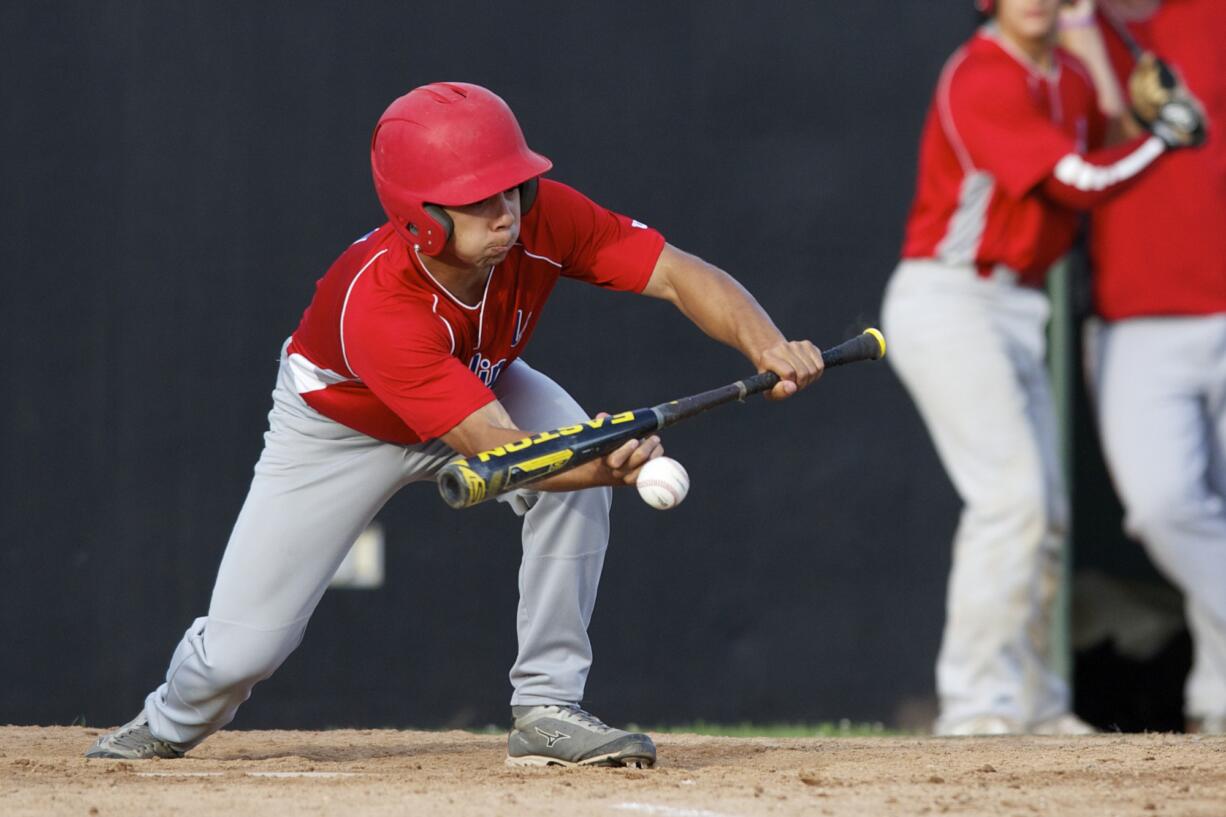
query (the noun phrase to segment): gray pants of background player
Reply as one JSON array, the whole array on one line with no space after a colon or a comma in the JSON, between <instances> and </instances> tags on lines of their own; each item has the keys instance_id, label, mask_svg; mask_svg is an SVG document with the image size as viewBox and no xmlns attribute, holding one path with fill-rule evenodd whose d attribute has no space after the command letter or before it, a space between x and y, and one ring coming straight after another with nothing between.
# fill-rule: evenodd
<instances>
[{"instance_id":1,"label":"gray pants of background player","mask_svg":"<svg viewBox=\"0 0 1226 817\"><path fill-rule=\"evenodd\" d=\"M299 644L311 615L347 551L384 504L405 484L430 478L456 453L438 441L412 446L383 443L323 417L304 403L295 389L284 351L263 451L254 478L222 559L207 617L195 619L174 652L164 683L146 698L145 708L154 736L192 746L230 722L257 682L269 677ZM519 575L518 657L511 671L512 705L580 702L592 656L587 633L608 540L611 489L599 488L567 493L523 492L507 500L523 518L523 558ZM554 428L588 416L560 386L520 361L509 366L493 390L518 426L527 430Z\"/></svg>"},{"instance_id":2,"label":"gray pants of background player","mask_svg":"<svg viewBox=\"0 0 1226 817\"><path fill-rule=\"evenodd\" d=\"M1058 576L1059 548L1069 515L1058 456L1056 414L1045 364L1045 331L1050 309L1045 293L1015 284L1013 272L999 267L991 278L980 277L972 266L915 260L902 262L889 282L883 307L883 327L890 344L889 359L917 405L946 470L965 505L955 536L947 600L947 618L936 671L941 710L935 729L941 733L977 716L1001 716L1027 728L1069 711L1068 685L1049 667L1047 639Z\"/></svg>"},{"instance_id":3,"label":"gray pants of background player","mask_svg":"<svg viewBox=\"0 0 1226 817\"><path fill-rule=\"evenodd\" d=\"M1089 366L1096 375L1097 409L1105 453L1115 485L1126 510L1126 528L1143 542L1157 566L1184 592L1188 624L1194 644L1194 662L1185 687L1185 713L1192 718L1226 718L1226 315L1129 319L1105 325L1087 348L1098 349Z\"/></svg>"}]
</instances>

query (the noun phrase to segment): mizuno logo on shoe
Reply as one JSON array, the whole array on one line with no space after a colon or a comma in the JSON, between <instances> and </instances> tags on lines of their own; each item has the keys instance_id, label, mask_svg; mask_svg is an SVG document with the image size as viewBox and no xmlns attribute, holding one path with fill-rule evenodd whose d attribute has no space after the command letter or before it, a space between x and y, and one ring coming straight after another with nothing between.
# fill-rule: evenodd
<instances>
[{"instance_id":1,"label":"mizuno logo on shoe","mask_svg":"<svg viewBox=\"0 0 1226 817\"><path fill-rule=\"evenodd\" d=\"M539 727L535 728L536 733L547 739L547 748L551 748L559 741L568 739L572 736L559 732L547 732Z\"/></svg>"}]
</instances>

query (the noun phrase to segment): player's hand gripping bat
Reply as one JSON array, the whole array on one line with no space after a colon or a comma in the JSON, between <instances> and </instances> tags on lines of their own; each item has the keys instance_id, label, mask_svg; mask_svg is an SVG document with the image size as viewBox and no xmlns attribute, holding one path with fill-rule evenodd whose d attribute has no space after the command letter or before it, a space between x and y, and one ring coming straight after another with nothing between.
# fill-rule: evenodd
<instances>
[{"instance_id":1,"label":"player's hand gripping bat","mask_svg":"<svg viewBox=\"0 0 1226 817\"><path fill-rule=\"evenodd\" d=\"M728 385L652 407L628 411L547 431L464 458L457 458L443 467L437 477L440 494L453 509L468 507L608 454L630 439L643 437L717 406L769 390L780 381L774 372L763 372ZM869 328L860 335L822 352L825 369L859 361L880 359L885 353L885 339L877 329Z\"/></svg>"}]
</instances>

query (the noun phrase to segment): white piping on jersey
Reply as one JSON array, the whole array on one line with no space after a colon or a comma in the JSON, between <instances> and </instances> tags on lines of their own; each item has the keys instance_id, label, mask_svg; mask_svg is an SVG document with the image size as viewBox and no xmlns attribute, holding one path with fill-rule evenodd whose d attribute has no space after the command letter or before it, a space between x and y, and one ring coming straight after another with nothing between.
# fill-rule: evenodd
<instances>
[{"instance_id":1,"label":"white piping on jersey","mask_svg":"<svg viewBox=\"0 0 1226 817\"><path fill-rule=\"evenodd\" d=\"M561 263L544 256L535 254L523 248L523 253L534 259L542 260L560 269L564 266ZM524 247L521 243L519 246Z\"/></svg>"},{"instance_id":2,"label":"white piping on jersey","mask_svg":"<svg viewBox=\"0 0 1226 817\"><path fill-rule=\"evenodd\" d=\"M483 305L484 297L484 292L482 298L482 302L471 305L467 304L460 300L445 287L431 272L421 257L419 245L414 245L414 251L418 258L419 264L422 270L436 286L440 290L459 306L467 310L472 311L480 309ZM488 291L488 279L493 270L493 265L487 273L486 291Z\"/></svg>"},{"instance_id":3,"label":"white piping on jersey","mask_svg":"<svg viewBox=\"0 0 1226 817\"><path fill-rule=\"evenodd\" d=\"M1077 61L1057 52L1057 56L1063 66L1082 78L1082 79L1090 89L1096 88L1093 81L1085 67ZM1078 134L1077 150L1084 153L1088 145L1088 123L1086 117L1080 117L1077 122Z\"/></svg>"},{"instance_id":4,"label":"white piping on jersey","mask_svg":"<svg viewBox=\"0 0 1226 817\"><path fill-rule=\"evenodd\" d=\"M964 171L969 173L974 170L974 164L953 120L950 98L950 88L954 72L967 57L967 49L963 46L950 58L941 74L938 87L937 106L942 128L955 152Z\"/></svg>"},{"instance_id":5,"label":"white piping on jersey","mask_svg":"<svg viewBox=\"0 0 1226 817\"><path fill-rule=\"evenodd\" d=\"M438 294L432 294L433 300L432 310L436 316L443 322L450 336L451 347L450 354L454 354L456 345L454 332L449 322L443 316L438 314L437 310L439 299Z\"/></svg>"},{"instance_id":6,"label":"white piping on jersey","mask_svg":"<svg viewBox=\"0 0 1226 817\"><path fill-rule=\"evenodd\" d=\"M1063 63L1056 51L1051 52L1052 65L1046 70L1019 48L1000 34L994 23L988 35L1012 58L1028 71L1028 81L1032 83L1046 81L1052 121L1060 124L1063 120L1062 101L1060 97L1059 88Z\"/></svg>"},{"instance_id":7,"label":"white piping on jersey","mask_svg":"<svg viewBox=\"0 0 1226 817\"><path fill-rule=\"evenodd\" d=\"M1063 124L1063 111L1062 100L1059 91L1059 85L1055 82L1048 82L1047 86L1052 118L1055 123L1059 124Z\"/></svg>"},{"instance_id":8,"label":"white piping on jersey","mask_svg":"<svg viewBox=\"0 0 1226 817\"><path fill-rule=\"evenodd\" d=\"M474 350L480 349L482 340L484 311L493 274L496 265L492 265L487 272L487 276L481 299L477 304L469 305L460 300L432 274L420 254L420 245L414 245L414 251L418 258L419 264L422 270L430 279L449 299L462 308L471 311L478 310L478 333ZM455 349L455 340L454 333L452 333L452 353ZM435 308L439 300L435 294ZM451 331L450 324L448 324L449 333Z\"/></svg>"},{"instance_id":9,"label":"white piping on jersey","mask_svg":"<svg viewBox=\"0 0 1226 817\"><path fill-rule=\"evenodd\" d=\"M1057 163L1054 172L1055 178L1062 183L1082 191L1099 191L1135 176L1162 154L1165 149L1164 143L1157 136L1152 136L1135 150L1113 164L1106 166L1093 165L1077 154L1068 154Z\"/></svg>"},{"instance_id":10,"label":"white piping on jersey","mask_svg":"<svg viewBox=\"0 0 1226 817\"><path fill-rule=\"evenodd\" d=\"M488 292L495 268L496 267L492 266L487 274L487 279L480 303L480 311L478 317L478 333L474 350L479 350L481 347L483 334L484 312L487 300Z\"/></svg>"},{"instance_id":11,"label":"white piping on jersey","mask_svg":"<svg viewBox=\"0 0 1226 817\"><path fill-rule=\"evenodd\" d=\"M353 289L358 280L370 265L389 249L385 248L370 258L353 278L346 292L339 319L339 337L342 356L346 367L353 376L358 377L349 362L347 356L344 335L344 323L348 302Z\"/></svg>"},{"instance_id":12,"label":"white piping on jersey","mask_svg":"<svg viewBox=\"0 0 1226 817\"><path fill-rule=\"evenodd\" d=\"M949 263L968 264L975 261L979 245L985 232L986 216L995 186L995 180L991 174L981 171L971 171L964 176L960 189L957 207L947 223L945 235L936 247L936 256Z\"/></svg>"}]
</instances>

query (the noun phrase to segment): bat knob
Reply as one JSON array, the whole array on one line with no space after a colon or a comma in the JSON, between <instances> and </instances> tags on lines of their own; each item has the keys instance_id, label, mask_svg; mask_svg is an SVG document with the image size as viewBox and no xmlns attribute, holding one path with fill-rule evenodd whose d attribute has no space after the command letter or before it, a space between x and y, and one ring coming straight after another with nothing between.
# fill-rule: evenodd
<instances>
[{"instance_id":1,"label":"bat knob","mask_svg":"<svg viewBox=\"0 0 1226 817\"><path fill-rule=\"evenodd\" d=\"M881 331L873 327L870 327L864 330L863 334L872 336L877 342L878 348L878 353L872 359L880 359L884 357L886 353L886 341Z\"/></svg>"},{"instance_id":2,"label":"bat knob","mask_svg":"<svg viewBox=\"0 0 1226 817\"><path fill-rule=\"evenodd\" d=\"M452 508L459 509L474 505L482 501L486 494L486 481L472 471L465 460L459 459L445 465L439 472L437 478L438 489L443 500Z\"/></svg>"}]
</instances>

